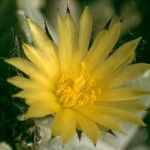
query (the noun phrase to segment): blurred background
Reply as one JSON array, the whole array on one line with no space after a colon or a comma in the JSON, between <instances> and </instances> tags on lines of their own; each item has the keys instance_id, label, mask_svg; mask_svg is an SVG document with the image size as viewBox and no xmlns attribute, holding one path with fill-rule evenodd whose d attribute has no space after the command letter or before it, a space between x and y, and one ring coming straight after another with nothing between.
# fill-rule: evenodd
<instances>
[{"instance_id":1,"label":"blurred background","mask_svg":"<svg viewBox=\"0 0 150 150\"><path fill-rule=\"evenodd\" d=\"M11 95L18 90L13 87L6 82L7 78L19 72L11 68L3 62L4 58L7 58L20 55L23 57L21 49L21 41L24 41L30 43L32 42L26 21L26 17L30 17L42 27L46 32L50 32L52 36L53 40L57 42L57 36L55 32L56 22L56 14L58 8L62 13L66 13L67 4L75 21L78 22L81 13L85 5L89 5L91 10L94 21L92 37L94 37L97 31L101 30L111 17L113 22L121 18L123 21L123 27L120 40L119 39L118 45L119 45L131 39L141 36L144 38L137 49L135 62L141 62L150 63L150 0L81 0L15 0L0 0L0 150L8 150L13 149L22 150L43 149L39 147L42 137L40 133L42 129L40 129L41 124L36 120L30 120L24 121L22 118L22 114L26 112L28 108L21 99L12 99ZM115 148L115 150L150 150L150 113L145 114L144 120L147 124L146 128L133 129L134 131L131 136L128 137L123 147L121 148ZM104 149L109 150L109 148L104 148ZM106 142L105 144L111 144Z\"/></svg>"}]
</instances>

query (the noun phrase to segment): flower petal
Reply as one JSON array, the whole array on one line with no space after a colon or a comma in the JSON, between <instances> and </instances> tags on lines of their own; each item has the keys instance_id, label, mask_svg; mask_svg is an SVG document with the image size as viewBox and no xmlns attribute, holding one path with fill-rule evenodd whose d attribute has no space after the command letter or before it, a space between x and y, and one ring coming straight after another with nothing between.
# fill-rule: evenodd
<instances>
[{"instance_id":1,"label":"flower petal","mask_svg":"<svg viewBox=\"0 0 150 150\"><path fill-rule=\"evenodd\" d=\"M80 19L79 30L79 36L78 41L80 53L78 54L82 57L86 54L88 49L91 36L92 28L92 23L93 23L91 14L88 6L86 6L82 14Z\"/></svg>"},{"instance_id":2,"label":"flower petal","mask_svg":"<svg viewBox=\"0 0 150 150\"><path fill-rule=\"evenodd\" d=\"M99 129L100 130L108 132L110 129L107 127L103 125L97 124L97 125Z\"/></svg>"},{"instance_id":3,"label":"flower petal","mask_svg":"<svg viewBox=\"0 0 150 150\"><path fill-rule=\"evenodd\" d=\"M85 107L81 109L80 108L80 112L84 114L84 115L88 117L95 122L96 122L101 125L107 128L118 131L124 133L120 126L119 125L119 124L116 120L115 122L115 117L112 117L106 114L100 113L102 114L98 113L98 111L89 106L90 107Z\"/></svg>"},{"instance_id":4,"label":"flower petal","mask_svg":"<svg viewBox=\"0 0 150 150\"><path fill-rule=\"evenodd\" d=\"M37 84L32 81L32 80L25 78L21 76L13 76L15 77L8 78L7 81L12 84L22 89L34 89L38 88Z\"/></svg>"},{"instance_id":5,"label":"flower petal","mask_svg":"<svg viewBox=\"0 0 150 150\"><path fill-rule=\"evenodd\" d=\"M47 100L52 101L50 100L55 99L56 101L56 96L48 89L27 89L23 90L20 92L12 96L17 97L28 99L39 100Z\"/></svg>"},{"instance_id":6,"label":"flower petal","mask_svg":"<svg viewBox=\"0 0 150 150\"><path fill-rule=\"evenodd\" d=\"M70 69L71 69L72 60L73 58L73 53L75 49L76 51L77 43L77 33L75 25L73 20L70 14L68 12L65 17L60 15L59 13L58 16L58 42L59 40L58 45L59 51L60 63L62 71L65 72L69 70Z\"/></svg>"},{"instance_id":7,"label":"flower petal","mask_svg":"<svg viewBox=\"0 0 150 150\"><path fill-rule=\"evenodd\" d=\"M107 75L112 73L122 66L125 67L125 63L127 65L132 62L132 61L133 60L128 58L132 57L132 59L135 54L135 50L138 44L141 39L142 38L138 38L136 39L131 41L124 44L117 50L103 63L98 67L94 73L94 78L100 78L100 79ZM127 62L128 59L128 64Z\"/></svg>"},{"instance_id":8,"label":"flower petal","mask_svg":"<svg viewBox=\"0 0 150 150\"><path fill-rule=\"evenodd\" d=\"M31 21L31 19L28 19L28 23L30 28L33 41L33 42L38 49L41 50L46 57L48 57L48 58L52 63L53 61L53 65L57 67L58 67L59 63L58 65L58 60L56 52L57 50L55 45L46 35L40 27L40 26L35 23L36 22Z\"/></svg>"},{"instance_id":9,"label":"flower petal","mask_svg":"<svg viewBox=\"0 0 150 150\"><path fill-rule=\"evenodd\" d=\"M144 89L130 88L114 88L116 89L104 90L97 96L97 101L121 101L130 100L134 100L140 97L140 96L149 95L150 95L150 91L142 90Z\"/></svg>"},{"instance_id":10,"label":"flower petal","mask_svg":"<svg viewBox=\"0 0 150 150\"><path fill-rule=\"evenodd\" d=\"M53 122L52 120L51 128L52 134L53 136L57 136L61 134L61 126L63 111L61 110L58 112L57 112L55 116Z\"/></svg>"},{"instance_id":11,"label":"flower petal","mask_svg":"<svg viewBox=\"0 0 150 150\"><path fill-rule=\"evenodd\" d=\"M14 66L23 72L28 75L35 81L42 84L43 85L51 89L54 89L54 85L52 84L51 80L48 80L44 74L40 72L41 71L37 69L33 64L26 60L21 58L15 57L17 58L6 59L5 61L10 64Z\"/></svg>"},{"instance_id":12,"label":"flower petal","mask_svg":"<svg viewBox=\"0 0 150 150\"><path fill-rule=\"evenodd\" d=\"M63 139L64 144L65 143L69 141L69 140L75 136L76 130L76 119L75 112L70 109L65 109L62 116L61 129L61 135Z\"/></svg>"},{"instance_id":13,"label":"flower petal","mask_svg":"<svg viewBox=\"0 0 150 150\"><path fill-rule=\"evenodd\" d=\"M121 70L112 76L106 81L105 82L103 85L103 87L112 88L120 86L132 80L137 78L145 72L150 69L150 65L149 64L139 63L137 64L131 65Z\"/></svg>"},{"instance_id":14,"label":"flower petal","mask_svg":"<svg viewBox=\"0 0 150 150\"><path fill-rule=\"evenodd\" d=\"M96 124L85 116L80 113L77 113L77 120L81 128L93 143L96 144L97 141L99 137L100 133L100 131Z\"/></svg>"},{"instance_id":15,"label":"flower petal","mask_svg":"<svg viewBox=\"0 0 150 150\"><path fill-rule=\"evenodd\" d=\"M119 109L133 112L134 111L142 111L147 109L147 106L142 102L138 100L132 101L129 100L125 101L116 101L118 102L111 101L113 102L109 101L105 102L107 101L98 101L94 103L97 105L104 106L108 107L117 108Z\"/></svg>"},{"instance_id":16,"label":"flower petal","mask_svg":"<svg viewBox=\"0 0 150 150\"><path fill-rule=\"evenodd\" d=\"M35 48L30 45L24 43L23 45L23 49L25 54L30 61L40 70L44 73L51 79L56 79L56 77L58 77L59 70L59 66L55 67L57 66L54 66L52 62L39 50Z\"/></svg>"},{"instance_id":17,"label":"flower petal","mask_svg":"<svg viewBox=\"0 0 150 150\"><path fill-rule=\"evenodd\" d=\"M14 58L6 59L5 61L9 64L13 65L14 66L18 69L30 76L33 76L33 73L35 76L35 72L37 72L36 68L34 67L36 66L32 66L34 65L25 59L19 58L20 57L16 57Z\"/></svg>"},{"instance_id":18,"label":"flower petal","mask_svg":"<svg viewBox=\"0 0 150 150\"><path fill-rule=\"evenodd\" d=\"M116 108L107 107L99 105L95 105L91 106L91 109L96 111L94 112L97 112L97 114L104 114L104 115L106 114L112 118L117 119L122 122L128 122L137 124L143 126L145 126L145 124L135 113L126 111L125 110L121 110Z\"/></svg>"},{"instance_id":19,"label":"flower petal","mask_svg":"<svg viewBox=\"0 0 150 150\"><path fill-rule=\"evenodd\" d=\"M56 104L53 100L53 102L51 101L47 102L49 101L45 101L41 100L42 101L38 101L31 103L29 108L25 116L27 117L25 118L36 118L43 117L47 115L49 115L58 111L59 111L60 107L57 102Z\"/></svg>"},{"instance_id":20,"label":"flower petal","mask_svg":"<svg viewBox=\"0 0 150 150\"><path fill-rule=\"evenodd\" d=\"M113 48L116 43L117 43L119 36L121 28L121 23L119 22L114 25L108 30L107 31L105 30L98 34L92 46L87 55L87 62L89 66L91 71L99 64L103 62L107 57Z\"/></svg>"}]
</instances>

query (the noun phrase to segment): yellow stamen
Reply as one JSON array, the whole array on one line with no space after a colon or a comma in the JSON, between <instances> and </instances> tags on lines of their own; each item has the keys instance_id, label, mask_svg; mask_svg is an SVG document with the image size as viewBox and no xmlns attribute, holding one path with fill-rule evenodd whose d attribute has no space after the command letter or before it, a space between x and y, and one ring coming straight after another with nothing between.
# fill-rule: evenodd
<instances>
[{"instance_id":1,"label":"yellow stamen","mask_svg":"<svg viewBox=\"0 0 150 150\"><path fill-rule=\"evenodd\" d=\"M76 75L72 73L65 74L60 80L58 85L57 92L59 103L64 107L77 107L89 104L93 104L96 98L96 91L94 87L94 81L91 76L87 73L86 74L85 69L82 64L82 69L80 73L77 75Z\"/></svg>"}]
</instances>

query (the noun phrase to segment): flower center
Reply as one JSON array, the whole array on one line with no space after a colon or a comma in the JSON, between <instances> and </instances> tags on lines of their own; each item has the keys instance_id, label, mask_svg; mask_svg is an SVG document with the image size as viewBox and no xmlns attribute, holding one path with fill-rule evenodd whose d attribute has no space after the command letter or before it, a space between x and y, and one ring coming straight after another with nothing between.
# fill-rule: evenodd
<instances>
[{"instance_id":1,"label":"flower center","mask_svg":"<svg viewBox=\"0 0 150 150\"><path fill-rule=\"evenodd\" d=\"M78 76L70 73L71 74L64 75L60 80L57 90L57 94L59 103L64 107L77 107L85 105L92 104L96 98L95 93L96 95L96 91L94 87L94 82L92 78L88 74L82 73L81 72Z\"/></svg>"}]
</instances>

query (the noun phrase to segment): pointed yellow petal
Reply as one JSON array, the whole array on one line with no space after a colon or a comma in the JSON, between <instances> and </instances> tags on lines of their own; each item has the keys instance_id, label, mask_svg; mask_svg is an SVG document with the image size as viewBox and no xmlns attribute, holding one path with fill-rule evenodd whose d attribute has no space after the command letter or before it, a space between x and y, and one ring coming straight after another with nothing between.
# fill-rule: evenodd
<instances>
[{"instance_id":1,"label":"pointed yellow petal","mask_svg":"<svg viewBox=\"0 0 150 150\"><path fill-rule=\"evenodd\" d=\"M56 79L57 76L58 78L59 71L59 67L53 66L53 64L42 52L35 48L30 45L24 43L23 45L23 49L25 54L30 61L40 70L44 73L51 79Z\"/></svg>"},{"instance_id":2,"label":"pointed yellow petal","mask_svg":"<svg viewBox=\"0 0 150 150\"><path fill-rule=\"evenodd\" d=\"M55 44L51 41L50 40L43 31L40 27L39 25L38 25L30 19L28 19L28 23L30 28L33 41L34 44L40 51L41 49L41 53L42 51L47 58L48 56L49 61L51 61L52 62L54 66L58 67L59 63L58 65L58 59L56 53L57 50Z\"/></svg>"},{"instance_id":3,"label":"pointed yellow petal","mask_svg":"<svg viewBox=\"0 0 150 150\"><path fill-rule=\"evenodd\" d=\"M137 78L143 74L145 72L150 69L150 65L148 64L140 63L138 64L131 65L127 67L126 68L121 70L119 73L115 74L111 77L110 78L108 81L106 81L105 85L102 85L108 88L117 87L122 85L132 80Z\"/></svg>"},{"instance_id":4,"label":"pointed yellow petal","mask_svg":"<svg viewBox=\"0 0 150 150\"><path fill-rule=\"evenodd\" d=\"M99 129L99 130L108 132L110 129L107 127L103 125L97 124L97 125Z\"/></svg>"},{"instance_id":5,"label":"pointed yellow petal","mask_svg":"<svg viewBox=\"0 0 150 150\"><path fill-rule=\"evenodd\" d=\"M135 113L126 111L125 110L121 110L116 108L107 107L98 105L94 105L90 107L92 108L91 109L95 110L95 112L97 112L99 114L106 114L112 118L120 119L119 120L119 121L124 122L128 122L138 124L142 126L145 126L145 124Z\"/></svg>"},{"instance_id":6,"label":"pointed yellow petal","mask_svg":"<svg viewBox=\"0 0 150 150\"><path fill-rule=\"evenodd\" d=\"M30 76L33 76L33 73L35 76L35 74L37 71L35 67L34 67L32 63L31 63L25 59L19 58L20 57L16 57L14 58L6 59L5 61L9 64L13 65L14 66L18 69Z\"/></svg>"},{"instance_id":7,"label":"pointed yellow petal","mask_svg":"<svg viewBox=\"0 0 150 150\"><path fill-rule=\"evenodd\" d=\"M133 57L133 53L135 53L135 50L138 44L141 39L142 38L138 38L136 39L131 41L124 44L109 57L105 62L100 65L100 67L98 67L94 73L93 77L94 76L96 78L101 78L107 75L112 73L118 69L120 67L124 66L126 64L127 66L127 60L129 61L128 63L131 63L131 59L128 58Z\"/></svg>"},{"instance_id":8,"label":"pointed yellow petal","mask_svg":"<svg viewBox=\"0 0 150 150\"><path fill-rule=\"evenodd\" d=\"M44 104L44 102L46 103L50 103L52 107L55 106L53 107L58 108L60 107L58 101L56 97L52 92L48 91L37 90L35 89L33 90L29 89L31 90L26 89L28 90L23 90L20 92L14 95L13 96L13 97L17 97L24 98L27 104L30 105L33 103L38 102L39 100L39 102L43 101Z\"/></svg>"},{"instance_id":9,"label":"pointed yellow petal","mask_svg":"<svg viewBox=\"0 0 150 150\"><path fill-rule=\"evenodd\" d=\"M19 76L13 76L15 77L8 78L7 81L12 84L22 89L34 89L38 88L37 84L32 81L32 80Z\"/></svg>"},{"instance_id":10,"label":"pointed yellow petal","mask_svg":"<svg viewBox=\"0 0 150 150\"><path fill-rule=\"evenodd\" d=\"M56 100L56 96L48 89L44 90L46 89L27 89L23 90L20 92L12 96L17 97L28 99L39 100L47 100L51 101L52 100Z\"/></svg>"},{"instance_id":11,"label":"pointed yellow petal","mask_svg":"<svg viewBox=\"0 0 150 150\"><path fill-rule=\"evenodd\" d=\"M91 36L92 28L92 23L93 23L91 14L88 6L86 6L82 14L80 19L79 30L79 40L78 38L79 44L79 48L80 52L79 55L83 57L87 52L88 49Z\"/></svg>"},{"instance_id":12,"label":"pointed yellow petal","mask_svg":"<svg viewBox=\"0 0 150 150\"><path fill-rule=\"evenodd\" d=\"M121 63L119 67L115 72L116 74L117 71L120 72L118 71L124 68L129 65L131 65L135 58L135 51L128 56L127 57L125 61ZM113 74L113 73L112 72L112 74Z\"/></svg>"},{"instance_id":13,"label":"pointed yellow petal","mask_svg":"<svg viewBox=\"0 0 150 150\"><path fill-rule=\"evenodd\" d=\"M14 66L23 72L28 75L35 81L42 84L43 85L51 89L54 89L54 85L52 84L51 80L47 79L47 77L42 74L33 64L28 61L24 59L20 58L17 57L17 58L6 59L5 61L10 64Z\"/></svg>"},{"instance_id":14,"label":"pointed yellow petal","mask_svg":"<svg viewBox=\"0 0 150 150\"><path fill-rule=\"evenodd\" d=\"M85 107L80 110L80 112L84 114L84 115L88 117L95 122L96 122L101 125L107 128L118 131L124 133L120 126L119 127L119 123L116 121L115 120L115 119L110 116L106 114L102 113L101 114L96 111L98 110L96 110L89 106L90 107Z\"/></svg>"},{"instance_id":15,"label":"pointed yellow petal","mask_svg":"<svg viewBox=\"0 0 150 150\"><path fill-rule=\"evenodd\" d=\"M52 120L51 128L52 134L53 136L57 136L61 134L61 127L62 119L63 111L61 110L58 112L57 112L55 116L53 122Z\"/></svg>"},{"instance_id":16,"label":"pointed yellow petal","mask_svg":"<svg viewBox=\"0 0 150 150\"><path fill-rule=\"evenodd\" d=\"M67 13L65 17L64 17L59 14L58 15L58 39L59 43L58 41L59 52L60 62L62 71L65 72L69 70L70 68L71 70L71 64L73 56L73 51L76 50L77 42L77 33L75 25L73 20L70 14Z\"/></svg>"},{"instance_id":17,"label":"pointed yellow petal","mask_svg":"<svg viewBox=\"0 0 150 150\"><path fill-rule=\"evenodd\" d=\"M65 109L62 116L61 129L61 135L64 143L68 142L68 141L74 137L76 132L76 119L75 112L70 109Z\"/></svg>"},{"instance_id":18,"label":"pointed yellow petal","mask_svg":"<svg viewBox=\"0 0 150 150\"><path fill-rule=\"evenodd\" d=\"M88 55L87 58L87 62L89 66L90 64L90 70L93 70L96 66L104 61L107 57L117 42L118 40L121 28L121 23L119 22L117 23L110 28L109 30L105 31L105 30L100 33L99 33L94 42L92 46L87 55Z\"/></svg>"},{"instance_id":19,"label":"pointed yellow petal","mask_svg":"<svg viewBox=\"0 0 150 150\"><path fill-rule=\"evenodd\" d=\"M130 100L134 100L140 97L140 96L149 95L150 95L150 91L142 90L144 89L130 88L114 88L116 89L104 90L97 96L97 101L121 101Z\"/></svg>"},{"instance_id":20,"label":"pointed yellow petal","mask_svg":"<svg viewBox=\"0 0 150 150\"><path fill-rule=\"evenodd\" d=\"M107 33L108 35L108 30L103 30L101 31L97 34L95 39L94 40L92 45L87 54L88 56L89 59L92 59L90 58L89 57L94 57L94 53L96 53L97 52L99 48L98 46L99 42L101 42L104 37L104 35L105 37ZM99 53L100 52L98 52L98 53Z\"/></svg>"},{"instance_id":21,"label":"pointed yellow petal","mask_svg":"<svg viewBox=\"0 0 150 150\"><path fill-rule=\"evenodd\" d=\"M26 114L26 118L34 118L43 117L45 116L56 112L59 111L60 107L58 104L50 101L44 101L40 100L42 101L37 101L36 103L36 101L30 104L29 108Z\"/></svg>"},{"instance_id":22,"label":"pointed yellow petal","mask_svg":"<svg viewBox=\"0 0 150 150\"><path fill-rule=\"evenodd\" d=\"M99 137L100 133L99 129L96 124L85 116L80 113L77 113L77 120L79 124L81 127L81 128L93 143L96 144L97 141Z\"/></svg>"},{"instance_id":23,"label":"pointed yellow petal","mask_svg":"<svg viewBox=\"0 0 150 150\"><path fill-rule=\"evenodd\" d=\"M118 101L116 102L112 101L114 102L108 101L110 102L106 101L108 102L103 101L99 101L95 102L95 105L97 105L116 108L123 110L132 111L130 112L137 111L142 111L147 109L147 106L142 102L138 100L132 101L128 100L130 101Z\"/></svg>"}]
</instances>

